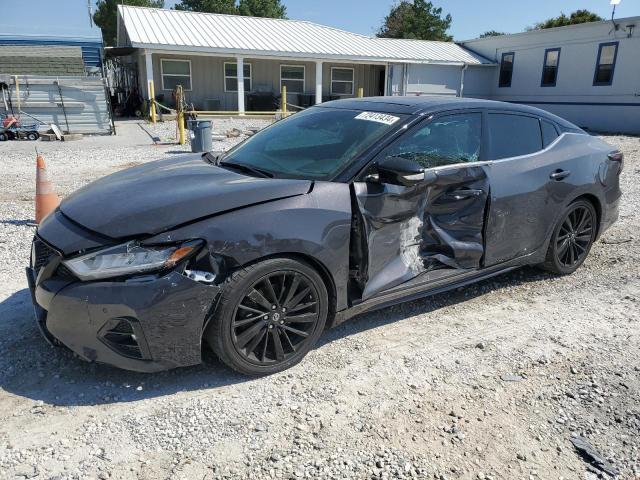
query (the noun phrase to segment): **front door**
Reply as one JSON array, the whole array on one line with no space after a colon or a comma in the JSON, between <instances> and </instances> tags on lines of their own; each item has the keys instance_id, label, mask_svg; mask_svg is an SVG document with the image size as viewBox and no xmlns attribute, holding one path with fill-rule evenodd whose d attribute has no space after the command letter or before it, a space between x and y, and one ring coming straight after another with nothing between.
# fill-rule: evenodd
<instances>
[{"instance_id":1,"label":"front door","mask_svg":"<svg viewBox=\"0 0 640 480\"><path fill-rule=\"evenodd\" d=\"M363 300L429 272L452 273L479 268L484 251L483 230L486 206L489 193L489 182L481 161L482 130L482 113L476 111L444 115L423 121L382 152L354 186L355 198L363 236L366 244L362 250L366 260L361 264L365 274L362 295ZM399 157L411 160L425 168L425 181L413 186L392 185L375 180L375 163L386 157Z\"/></svg>"}]
</instances>

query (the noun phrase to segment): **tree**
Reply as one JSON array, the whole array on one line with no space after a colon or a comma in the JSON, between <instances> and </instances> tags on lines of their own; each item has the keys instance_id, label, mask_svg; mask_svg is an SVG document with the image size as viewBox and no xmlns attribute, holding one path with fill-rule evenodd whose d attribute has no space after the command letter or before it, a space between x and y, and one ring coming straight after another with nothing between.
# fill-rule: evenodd
<instances>
[{"instance_id":1,"label":"tree","mask_svg":"<svg viewBox=\"0 0 640 480\"><path fill-rule=\"evenodd\" d=\"M212 13L227 14L237 14L236 0L181 0L181 2L175 5L175 9L179 10Z\"/></svg>"},{"instance_id":2,"label":"tree","mask_svg":"<svg viewBox=\"0 0 640 480\"><path fill-rule=\"evenodd\" d=\"M286 18L286 6L282 5L280 0L239 0L238 11L240 15L261 17L278 18Z\"/></svg>"},{"instance_id":3,"label":"tree","mask_svg":"<svg viewBox=\"0 0 640 480\"><path fill-rule=\"evenodd\" d=\"M431 1L419 0L402 0L391 7L390 13L386 16L383 24L377 34L378 37L391 38L428 40L451 41L452 37L445 32L450 28L452 17L448 14L442 18L442 8L434 7Z\"/></svg>"},{"instance_id":4,"label":"tree","mask_svg":"<svg viewBox=\"0 0 640 480\"><path fill-rule=\"evenodd\" d=\"M564 26L576 24L600 21L605 19L594 13L584 9L578 10L572 13L568 17L562 12L560 16L548 19L545 21L535 24L534 29L544 29Z\"/></svg>"},{"instance_id":5,"label":"tree","mask_svg":"<svg viewBox=\"0 0 640 480\"><path fill-rule=\"evenodd\" d=\"M128 5L145 7L160 8L164 7L164 0L98 0L96 6L96 11L93 16L94 23L101 28L104 42L109 46L115 46L117 37L117 5L121 3Z\"/></svg>"},{"instance_id":6,"label":"tree","mask_svg":"<svg viewBox=\"0 0 640 480\"><path fill-rule=\"evenodd\" d=\"M280 18L286 18L286 7L281 4L281 0L240 0L238 5L235 0L181 0L181 3L176 4L175 9L180 10L211 13L241 15L261 17Z\"/></svg>"},{"instance_id":7,"label":"tree","mask_svg":"<svg viewBox=\"0 0 640 480\"><path fill-rule=\"evenodd\" d=\"M507 35L507 33L495 31L496 30L490 30L480 35L480 38L483 38L496 36Z\"/></svg>"}]
</instances>

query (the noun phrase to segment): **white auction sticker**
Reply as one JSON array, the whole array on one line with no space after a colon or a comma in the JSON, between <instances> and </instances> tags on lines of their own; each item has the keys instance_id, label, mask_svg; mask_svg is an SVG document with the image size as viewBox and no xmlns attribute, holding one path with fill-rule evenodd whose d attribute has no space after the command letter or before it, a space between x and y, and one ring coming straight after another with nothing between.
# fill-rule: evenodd
<instances>
[{"instance_id":1,"label":"white auction sticker","mask_svg":"<svg viewBox=\"0 0 640 480\"><path fill-rule=\"evenodd\" d=\"M382 113L372 112L363 112L354 117L357 119L371 121L381 123L388 125L392 125L397 122L401 118L391 115Z\"/></svg>"}]
</instances>

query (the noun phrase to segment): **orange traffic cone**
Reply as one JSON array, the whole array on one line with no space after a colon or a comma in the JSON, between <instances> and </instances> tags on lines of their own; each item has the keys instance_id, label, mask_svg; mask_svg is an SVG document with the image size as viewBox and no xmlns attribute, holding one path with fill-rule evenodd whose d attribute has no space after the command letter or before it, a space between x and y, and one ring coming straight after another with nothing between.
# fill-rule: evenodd
<instances>
[{"instance_id":1,"label":"orange traffic cone","mask_svg":"<svg viewBox=\"0 0 640 480\"><path fill-rule=\"evenodd\" d=\"M36 185L36 196L35 201L36 205L35 220L37 225L60 204L60 200L57 194L55 193L52 182L49 180L44 159L41 154L37 154Z\"/></svg>"}]
</instances>

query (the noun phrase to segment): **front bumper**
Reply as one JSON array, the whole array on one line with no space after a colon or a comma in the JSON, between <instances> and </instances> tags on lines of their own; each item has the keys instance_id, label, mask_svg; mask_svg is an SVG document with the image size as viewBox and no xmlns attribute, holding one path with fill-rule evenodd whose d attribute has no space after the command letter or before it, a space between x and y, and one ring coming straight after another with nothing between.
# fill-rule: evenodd
<instances>
[{"instance_id":1,"label":"front bumper","mask_svg":"<svg viewBox=\"0 0 640 480\"><path fill-rule=\"evenodd\" d=\"M43 280L37 279L33 269L27 268L27 275L32 296L38 326L46 339L54 344L58 341L86 360L108 364L124 369L145 372L152 372L201 363L201 343L203 328L220 290L218 286L198 283L175 271L162 276L150 276L124 281L76 282L53 277Z\"/></svg>"}]
</instances>

